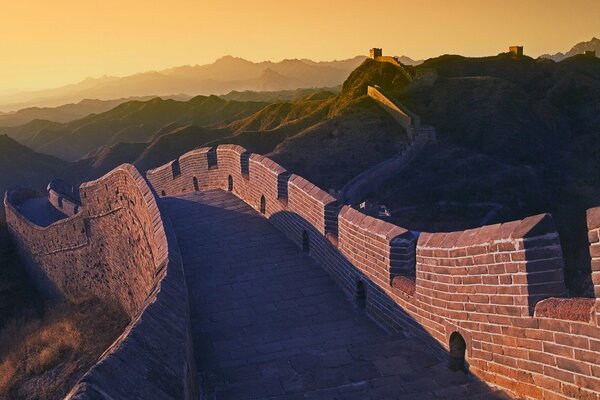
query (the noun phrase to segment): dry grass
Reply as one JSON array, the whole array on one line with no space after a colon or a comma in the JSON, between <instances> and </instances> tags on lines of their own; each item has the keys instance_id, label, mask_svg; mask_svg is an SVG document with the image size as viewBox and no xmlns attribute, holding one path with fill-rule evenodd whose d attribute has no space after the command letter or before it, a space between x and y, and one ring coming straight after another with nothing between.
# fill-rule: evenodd
<instances>
[{"instance_id":1,"label":"dry grass","mask_svg":"<svg viewBox=\"0 0 600 400\"><path fill-rule=\"evenodd\" d=\"M12 321L0 333L0 396L15 399L53 399L62 398L74 384L112 343L123 330L127 322L124 312L108 307L96 300L92 299L76 305L59 304L51 306L42 318Z\"/></svg>"},{"instance_id":2,"label":"dry grass","mask_svg":"<svg viewBox=\"0 0 600 400\"><path fill-rule=\"evenodd\" d=\"M44 325L39 321L33 321L23 327L13 324L2 334L1 342L15 346L8 354L0 364L0 392L8 393L19 377L39 375L63 362L68 356L81 348L81 334L71 322L65 320ZM31 330L21 342L13 340L24 334L23 330Z\"/></svg>"},{"instance_id":3,"label":"dry grass","mask_svg":"<svg viewBox=\"0 0 600 400\"><path fill-rule=\"evenodd\" d=\"M123 331L127 323L127 317L123 310L108 306L95 299L88 299L78 304L44 303L24 272L24 266L20 263L8 241L3 215L0 214L0 399L29 400L47 400L63 398L80 377L97 361L99 357Z\"/></svg>"}]
</instances>

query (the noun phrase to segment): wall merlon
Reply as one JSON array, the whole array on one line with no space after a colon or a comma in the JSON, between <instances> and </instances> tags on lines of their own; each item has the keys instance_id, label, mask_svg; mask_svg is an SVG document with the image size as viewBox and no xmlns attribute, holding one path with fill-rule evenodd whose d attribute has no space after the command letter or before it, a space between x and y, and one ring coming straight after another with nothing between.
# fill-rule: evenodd
<instances>
[{"instance_id":1,"label":"wall merlon","mask_svg":"<svg viewBox=\"0 0 600 400\"><path fill-rule=\"evenodd\" d=\"M522 220L520 224L516 227L511 236L511 238L530 238L538 236L543 236L547 234L556 234L556 227L550 214L546 213L528 217Z\"/></svg>"},{"instance_id":2,"label":"wall merlon","mask_svg":"<svg viewBox=\"0 0 600 400\"><path fill-rule=\"evenodd\" d=\"M239 145L231 144L222 144L217 147L217 152L222 151L227 151L236 153L240 155L248 151L247 150L247 149Z\"/></svg>"},{"instance_id":3,"label":"wall merlon","mask_svg":"<svg viewBox=\"0 0 600 400\"><path fill-rule=\"evenodd\" d=\"M146 173L151 175L153 174L157 174L164 171L170 171L171 169L171 164L176 160L173 160L161 166L157 167L153 169L149 169Z\"/></svg>"},{"instance_id":4,"label":"wall merlon","mask_svg":"<svg viewBox=\"0 0 600 400\"><path fill-rule=\"evenodd\" d=\"M287 170L281 166L270 159L261 155L255 154L251 154L250 161L262 166L264 169L276 175L282 174L287 172Z\"/></svg>"},{"instance_id":5,"label":"wall merlon","mask_svg":"<svg viewBox=\"0 0 600 400\"><path fill-rule=\"evenodd\" d=\"M587 221L587 225L589 230L593 230L598 229L600 228L600 207L596 207L594 208L588 209L586 213Z\"/></svg>"},{"instance_id":6,"label":"wall merlon","mask_svg":"<svg viewBox=\"0 0 600 400\"><path fill-rule=\"evenodd\" d=\"M208 153L212 151L213 151L213 147L200 147L202 148L197 148L192 150L185 153L179 157L179 160L200 156L204 157Z\"/></svg>"},{"instance_id":7,"label":"wall merlon","mask_svg":"<svg viewBox=\"0 0 600 400\"><path fill-rule=\"evenodd\" d=\"M50 288L48 293L74 302L90 295L123 308L131 320L125 331L75 386L66 398L93 399L98 394L93 388L101 388L107 397L116 398L177 399L195 396L197 383L183 372L194 370L192 345L189 339L189 317L187 307L187 291L180 261L173 255L173 236L166 232L161 214L153 194L146 181L131 164L118 167L97 180L82 184L79 189L82 201L81 212L44 228L35 226L12 206L10 196L5 197L8 227L28 270L39 286ZM162 375L160 380L148 380L146 363L156 361L164 348L176 349L169 358L160 357L155 373ZM162 318L148 316L160 308ZM166 338L156 339L160 332ZM129 379L138 383L134 385L129 384Z\"/></svg>"},{"instance_id":8,"label":"wall merlon","mask_svg":"<svg viewBox=\"0 0 600 400\"><path fill-rule=\"evenodd\" d=\"M473 343L468 360L475 374L522 395L520 384L545 391L545 384L534 385L518 370L530 368L535 379L547 378L546 369L551 372L561 395L565 384L573 385L579 373L568 370L577 368L583 357L597 356L600 351L600 299L567 299L563 275L564 263L558 234L550 214L540 214L519 220L455 232L421 233L418 237L402 227L371 217L340 203L332 196L302 177L290 173L266 157L250 153L238 146L217 146L218 169L208 171L200 178L209 181L207 189L227 188L227 175L234 177L233 193L256 209L261 195L266 197L266 217L295 243L303 247L303 236L308 234L310 247L309 254L320 262L349 295L355 295L357 281L362 280L367 287L367 313L392 330L405 330L430 335L448 347L447 339L455 330ZM600 211L590 210L588 214L592 276L598 298L600 295ZM248 158L249 176L242 176L242 160ZM579 344L581 336L588 338L589 348ZM592 390L596 381L584 383L586 390ZM563 348L570 348L570 355L558 354ZM175 187L173 194L180 194L182 187ZM568 360L558 364L558 356ZM593 312L594 318L586 318Z\"/></svg>"}]
</instances>

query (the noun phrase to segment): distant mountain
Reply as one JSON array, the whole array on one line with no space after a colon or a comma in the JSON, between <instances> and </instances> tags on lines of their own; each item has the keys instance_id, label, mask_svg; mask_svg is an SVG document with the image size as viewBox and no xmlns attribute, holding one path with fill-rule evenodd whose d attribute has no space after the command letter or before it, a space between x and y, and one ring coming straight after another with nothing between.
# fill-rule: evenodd
<instances>
[{"instance_id":1,"label":"distant mountain","mask_svg":"<svg viewBox=\"0 0 600 400\"><path fill-rule=\"evenodd\" d=\"M36 120L22 126L0 129L35 149L79 160L68 164L62 176L76 183L98 176L123 162L132 162L142 171L159 165L194 147L236 142L251 151L266 154L290 170L325 188L339 188L366 169L396 155L408 140L401 127L366 94L368 85L379 85L420 117L422 122L436 127L438 142L431 145L400 173L391 174L383 188L371 194L370 199L389 206L394 222L415 230L446 231L511 220L542 212L552 212L559 230L566 261L566 277L569 289L576 295L590 295L589 262L585 210L598 204L600 198L599 157L600 59L576 55L559 62L504 53L494 57L472 58L450 55L430 59L415 67L366 60L348 76L338 94L321 91L298 92L294 100L274 103L237 102L213 96L200 96L185 102L157 99L124 103L107 112L90 116L65 124ZM428 85L418 79L421 69L435 69L438 77L434 84ZM14 169L9 162L0 165L10 175ZM267 74L287 76L273 68ZM232 64L245 65L245 60L235 59ZM18 159L13 162L20 168L24 163ZM250 95L237 92L232 97Z\"/></svg>"},{"instance_id":2,"label":"distant mountain","mask_svg":"<svg viewBox=\"0 0 600 400\"><path fill-rule=\"evenodd\" d=\"M291 102L311 96L331 97L338 93L341 89L341 84L340 86L328 88L314 88L274 91L233 91L219 97L225 100L248 101L271 102L269 103L282 102Z\"/></svg>"},{"instance_id":3,"label":"distant mountain","mask_svg":"<svg viewBox=\"0 0 600 400\"><path fill-rule=\"evenodd\" d=\"M90 78L78 83L52 89L24 92L7 95L0 95L0 111L12 111L27 107L48 107L81 101L86 98L91 98L103 100L135 96L165 96L179 93L190 95L224 94L234 90L241 91L247 90L258 91L268 90L272 91L319 87L331 87L340 85L355 68L363 62L366 57L360 56L347 60L324 62L292 59L275 62L268 61L256 63L240 58L225 56L211 64L175 67L160 71L151 71L123 77L112 77Z\"/></svg>"},{"instance_id":4,"label":"distant mountain","mask_svg":"<svg viewBox=\"0 0 600 400\"><path fill-rule=\"evenodd\" d=\"M402 64L410 66L414 66L422 64L425 61L423 60L413 60L412 58L403 55L403 56L396 57L398 58L398 59Z\"/></svg>"},{"instance_id":5,"label":"distant mountain","mask_svg":"<svg viewBox=\"0 0 600 400\"><path fill-rule=\"evenodd\" d=\"M77 103L67 104L52 108L48 107L41 108L37 107L26 108L10 113L0 113L0 127L23 125L33 120L45 120L55 122L64 123L87 116L87 115L101 113L107 111L124 102L135 100L143 101L152 98L150 96L146 97L134 98L125 98L109 100L83 99Z\"/></svg>"},{"instance_id":6,"label":"distant mountain","mask_svg":"<svg viewBox=\"0 0 600 400\"><path fill-rule=\"evenodd\" d=\"M581 42L572 47L568 52L564 53L560 52L552 55L548 54L541 55L540 58L550 59L557 62L561 61L566 58L574 56L591 50L596 51L598 56L600 56L600 39L594 37L589 41Z\"/></svg>"},{"instance_id":7,"label":"distant mountain","mask_svg":"<svg viewBox=\"0 0 600 400\"><path fill-rule=\"evenodd\" d=\"M63 124L42 120L34 120L22 126L0 128L0 134L6 134L34 150L59 157L65 160L74 161L97 151L101 147L123 143L143 143L151 141L154 137L181 127L192 124L200 126L220 126L256 113L268 103L227 101L215 96L197 96L188 101L164 100L158 97L148 101L129 101L103 113L89 115L83 118Z\"/></svg>"}]
</instances>

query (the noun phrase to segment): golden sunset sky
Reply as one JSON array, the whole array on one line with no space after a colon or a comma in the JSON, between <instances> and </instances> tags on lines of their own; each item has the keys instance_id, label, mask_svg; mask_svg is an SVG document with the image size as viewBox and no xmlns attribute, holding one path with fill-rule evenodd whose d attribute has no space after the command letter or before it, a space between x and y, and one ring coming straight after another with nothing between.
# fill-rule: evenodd
<instances>
[{"instance_id":1,"label":"golden sunset sky","mask_svg":"<svg viewBox=\"0 0 600 400\"><path fill-rule=\"evenodd\" d=\"M406 1L402 0L253 0L178 0L164 1L142 0L51 0L0 0L0 92L16 89L30 89L57 86L78 81L88 76L123 75L187 64L204 64L229 54L255 61L300 58L327 60L347 58L366 53L370 47L383 47L386 54L425 58L447 53L475 56L497 54L512 44L523 44L528 55L536 56L547 52L568 51L573 44L600 35L600 0L453 0Z\"/></svg>"}]
</instances>

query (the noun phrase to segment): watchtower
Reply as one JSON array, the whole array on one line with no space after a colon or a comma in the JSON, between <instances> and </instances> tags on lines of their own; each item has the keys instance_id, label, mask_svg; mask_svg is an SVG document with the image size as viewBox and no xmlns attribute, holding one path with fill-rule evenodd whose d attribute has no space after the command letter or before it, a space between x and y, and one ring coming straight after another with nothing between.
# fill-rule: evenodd
<instances>
[{"instance_id":1,"label":"watchtower","mask_svg":"<svg viewBox=\"0 0 600 400\"><path fill-rule=\"evenodd\" d=\"M523 46L510 46L509 48L509 52L519 56L523 56L524 52L523 51Z\"/></svg>"},{"instance_id":2,"label":"watchtower","mask_svg":"<svg viewBox=\"0 0 600 400\"><path fill-rule=\"evenodd\" d=\"M373 48L371 49L370 50L370 58L374 60L378 58L378 57L382 57L382 49L380 48Z\"/></svg>"}]
</instances>

